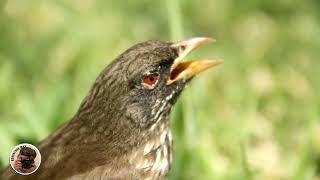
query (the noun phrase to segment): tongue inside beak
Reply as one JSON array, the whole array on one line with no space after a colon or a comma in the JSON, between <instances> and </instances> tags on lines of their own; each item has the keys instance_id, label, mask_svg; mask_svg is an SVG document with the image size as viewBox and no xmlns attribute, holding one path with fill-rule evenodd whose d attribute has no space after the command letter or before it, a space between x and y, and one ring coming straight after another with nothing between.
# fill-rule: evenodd
<instances>
[{"instance_id":1,"label":"tongue inside beak","mask_svg":"<svg viewBox=\"0 0 320 180\"><path fill-rule=\"evenodd\" d=\"M176 59L171 68L170 78L167 81L167 85L171 84L176 81L181 80L187 80L193 77L193 76L210 68L218 65L223 63L223 61L221 60L198 60L194 61L180 62L183 57L184 57L193 50L200 46L208 43L214 41L210 38L200 37L198 38L194 38L175 44L171 45L173 46L171 47L178 48L179 52L179 57Z\"/></svg>"},{"instance_id":2,"label":"tongue inside beak","mask_svg":"<svg viewBox=\"0 0 320 180\"><path fill-rule=\"evenodd\" d=\"M171 72L170 77L167 81L167 85L168 85L174 82L182 79L187 80L193 77L193 76L210 68L218 65L223 63L223 61L221 60L200 60L198 61L191 61L178 63L175 67Z\"/></svg>"}]
</instances>

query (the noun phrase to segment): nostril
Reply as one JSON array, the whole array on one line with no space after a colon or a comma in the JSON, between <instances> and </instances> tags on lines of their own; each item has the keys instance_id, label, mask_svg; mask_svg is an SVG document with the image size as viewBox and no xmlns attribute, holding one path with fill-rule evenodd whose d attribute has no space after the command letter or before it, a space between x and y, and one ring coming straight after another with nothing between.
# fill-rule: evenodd
<instances>
[{"instance_id":1,"label":"nostril","mask_svg":"<svg viewBox=\"0 0 320 180\"><path fill-rule=\"evenodd\" d=\"M181 45L179 48L180 53L181 52L185 50L186 48L186 46L185 45Z\"/></svg>"}]
</instances>

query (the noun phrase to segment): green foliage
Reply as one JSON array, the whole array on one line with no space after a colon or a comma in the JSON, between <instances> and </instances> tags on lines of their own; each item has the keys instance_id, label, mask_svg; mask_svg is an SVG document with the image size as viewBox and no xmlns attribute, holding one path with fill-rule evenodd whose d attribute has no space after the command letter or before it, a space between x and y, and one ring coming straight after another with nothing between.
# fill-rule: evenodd
<instances>
[{"instance_id":1,"label":"green foliage","mask_svg":"<svg viewBox=\"0 0 320 180\"><path fill-rule=\"evenodd\" d=\"M71 118L96 77L105 66L121 52L133 44L149 39L178 40L196 36L209 36L217 39L217 43L201 48L187 58L221 58L225 60L224 65L203 73L190 84L175 107L171 124L174 130L174 162L169 179L315 179L320 177L320 97L318 93L320 89L319 59L320 55L320 4L317 0L249 1L214 0L198 1L185 0L175 1L114 1L110 0L76 1L65 1L12 0L0 2L0 160L2 169L6 166L9 153L16 144L26 142L35 144L41 140Z\"/></svg>"}]
</instances>

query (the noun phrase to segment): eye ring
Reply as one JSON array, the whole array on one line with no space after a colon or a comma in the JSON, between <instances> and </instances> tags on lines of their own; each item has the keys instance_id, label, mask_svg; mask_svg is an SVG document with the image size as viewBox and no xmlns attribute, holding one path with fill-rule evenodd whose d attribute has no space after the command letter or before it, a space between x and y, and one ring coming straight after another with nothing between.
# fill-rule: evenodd
<instances>
[{"instance_id":1,"label":"eye ring","mask_svg":"<svg viewBox=\"0 0 320 180\"><path fill-rule=\"evenodd\" d=\"M149 89L153 89L157 83L159 78L159 74L157 73L149 73L145 75L143 79L142 85L147 88Z\"/></svg>"}]
</instances>

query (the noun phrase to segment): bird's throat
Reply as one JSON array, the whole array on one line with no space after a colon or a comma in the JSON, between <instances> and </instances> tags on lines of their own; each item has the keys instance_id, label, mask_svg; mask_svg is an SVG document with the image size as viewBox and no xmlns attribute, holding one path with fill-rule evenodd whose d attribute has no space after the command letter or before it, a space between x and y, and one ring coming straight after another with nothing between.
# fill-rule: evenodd
<instances>
[{"instance_id":1,"label":"bird's throat","mask_svg":"<svg viewBox=\"0 0 320 180\"><path fill-rule=\"evenodd\" d=\"M165 176L168 172L170 168L172 160L172 137L168 121L166 122L160 122L155 125L148 130L148 135L146 134L147 141L144 142L142 146L137 149L139 150L134 152L132 158L130 161L135 167L139 171L146 173L146 175L152 175L153 179L158 179Z\"/></svg>"}]
</instances>

